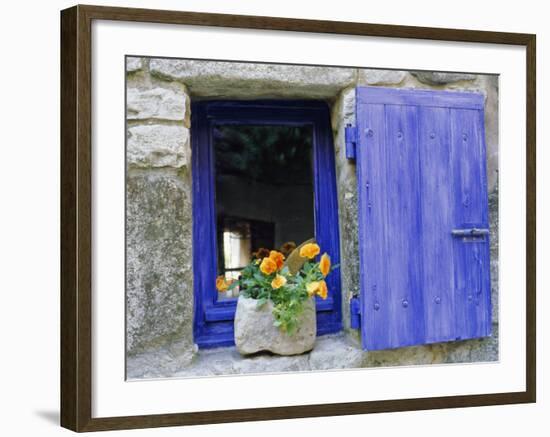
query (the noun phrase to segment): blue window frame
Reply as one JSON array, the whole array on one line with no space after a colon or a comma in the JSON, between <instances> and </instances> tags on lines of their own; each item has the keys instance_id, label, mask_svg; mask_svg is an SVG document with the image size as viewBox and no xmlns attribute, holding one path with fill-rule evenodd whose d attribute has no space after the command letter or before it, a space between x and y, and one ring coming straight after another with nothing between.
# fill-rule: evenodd
<instances>
[{"instance_id":1,"label":"blue window frame","mask_svg":"<svg viewBox=\"0 0 550 437\"><path fill-rule=\"evenodd\" d=\"M193 203L193 257L194 279L194 339L200 348L234 345L234 333L233 322L236 306L236 298L219 300L215 285L217 266L214 155L212 140L212 131L215 126L231 124L256 125L311 126L313 134L313 173L315 237L322 249L330 254L334 264L340 263L338 213L333 142L328 104L320 101L224 101L200 101L192 103L191 123ZM321 335L339 331L342 327L341 308L342 301L339 269L327 278L329 296L325 301L317 299L317 334Z\"/></svg>"}]
</instances>

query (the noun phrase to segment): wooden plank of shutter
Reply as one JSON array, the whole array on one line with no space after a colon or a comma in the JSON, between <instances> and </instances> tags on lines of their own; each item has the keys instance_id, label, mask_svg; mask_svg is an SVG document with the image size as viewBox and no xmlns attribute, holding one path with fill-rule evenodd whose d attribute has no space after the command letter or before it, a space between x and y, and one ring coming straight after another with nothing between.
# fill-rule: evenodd
<instances>
[{"instance_id":1,"label":"wooden plank of shutter","mask_svg":"<svg viewBox=\"0 0 550 437\"><path fill-rule=\"evenodd\" d=\"M424 329L421 260L421 222L420 173L417 135L418 131L417 108L413 106L385 105L386 136L386 193L379 193L385 197L387 208L385 244L389 252L385 262L387 273L386 289L382 304L390 306L390 316L386 322L389 335L389 347L394 347L418 344L424 340Z\"/></svg>"},{"instance_id":2,"label":"wooden plank of shutter","mask_svg":"<svg viewBox=\"0 0 550 437\"><path fill-rule=\"evenodd\" d=\"M418 254L420 230L420 198L416 108L404 106L360 105L359 110L360 130L364 145L359 152L362 156L358 161L358 181L359 191L361 266L369 265L369 269L362 269L362 289L369 291L364 294L362 313L368 335L363 335L363 347L373 350L416 344L424 340L423 311L423 301L421 285L421 266Z\"/></svg>"},{"instance_id":3,"label":"wooden plank of shutter","mask_svg":"<svg viewBox=\"0 0 550 437\"><path fill-rule=\"evenodd\" d=\"M461 229L469 228L488 229L488 203L486 186L485 149L482 125L482 112L468 109L450 109L450 120L454 205L454 228ZM490 335L491 328L489 234L475 237L462 237L454 238L456 319L456 339L475 338Z\"/></svg>"},{"instance_id":4,"label":"wooden plank of shutter","mask_svg":"<svg viewBox=\"0 0 550 437\"><path fill-rule=\"evenodd\" d=\"M376 349L381 348L390 343L390 334L386 327L391 314L389 305L381 305L381 301L387 294L388 273L386 267L386 260L389 256L389 252L385 242L387 215L387 203L384 195L387 191L386 184L386 173L385 116L384 105L370 104L357 106L357 120L359 139L361 146L357 151L357 162L359 243L361 302L362 344L364 349Z\"/></svg>"},{"instance_id":5,"label":"wooden plank of shutter","mask_svg":"<svg viewBox=\"0 0 550 437\"><path fill-rule=\"evenodd\" d=\"M422 242L423 278L425 343L455 339L454 313L454 281L453 238L449 231L453 224L452 212L454 207L449 192L451 162L449 109L438 107L419 107L419 153L422 164L421 173L422 225Z\"/></svg>"}]
</instances>

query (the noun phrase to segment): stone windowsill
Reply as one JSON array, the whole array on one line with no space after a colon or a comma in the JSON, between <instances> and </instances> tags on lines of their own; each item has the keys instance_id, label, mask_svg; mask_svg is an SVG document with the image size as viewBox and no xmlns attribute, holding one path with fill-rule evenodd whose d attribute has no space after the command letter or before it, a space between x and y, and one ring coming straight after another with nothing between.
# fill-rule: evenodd
<instances>
[{"instance_id":1,"label":"stone windowsill","mask_svg":"<svg viewBox=\"0 0 550 437\"><path fill-rule=\"evenodd\" d=\"M409 365L489 361L498 361L498 327L495 323L493 336L489 338L411 347L382 351L363 351L355 339L343 333L318 337L313 351L295 356L278 356L267 353L260 353L244 357L233 347L199 350L191 362L179 360L177 354L171 353L167 347L129 357L127 361L127 380L162 378L171 378L213 376L243 374L257 374L308 371L314 371L355 368Z\"/></svg>"}]
</instances>

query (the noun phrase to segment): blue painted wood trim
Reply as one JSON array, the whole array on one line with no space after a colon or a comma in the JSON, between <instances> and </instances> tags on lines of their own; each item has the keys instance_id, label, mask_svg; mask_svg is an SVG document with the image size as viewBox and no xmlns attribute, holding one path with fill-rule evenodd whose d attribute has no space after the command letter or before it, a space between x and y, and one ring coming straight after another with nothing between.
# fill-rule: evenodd
<instances>
[{"instance_id":1,"label":"blue painted wood trim","mask_svg":"<svg viewBox=\"0 0 550 437\"><path fill-rule=\"evenodd\" d=\"M379 87L359 87L357 90L357 104L373 104L425 106L451 108L474 109L481 110L484 106L484 96L478 93L468 92L443 91L402 89L398 89Z\"/></svg>"},{"instance_id":2,"label":"blue painted wood trim","mask_svg":"<svg viewBox=\"0 0 550 437\"><path fill-rule=\"evenodd\" d=\"M338 213L334 153L329 108L325 102L305 100L273 100L239 101L221 100L192 102L191 121L193 203L193 257L194 279L194 318L193 329L195 342L202 348L233 345L233 320L236 307L236 299L217 302L217 293L214 286L216 273L216 242L214 165L211 135L211 127L217 124L246 124L311 125L313 130L314 202L315 230L316 238L321 247L330 254L334 264L340 264ZM337 332L342 329L340 270L335 270L327 279L329 298L325 301L317 299L317 331L319 335Z\"/></svg>"},{"instance_id":3,"label":"blue painted wood trim","mask_svg":"<svg viewBox=\"0 0 550 437\"><path fill-rule=\"evenodd\" d=\"M206 322L224 321L233 320L235 315L236 307L236 299L232 299L231 302L223 301L214 303L216 305L205 306L205 318ZM316 307L317 312L331 312L334 307L334 301L332 297L330 297L325 300L317 300Z\"/></svg>"}]
</instances>

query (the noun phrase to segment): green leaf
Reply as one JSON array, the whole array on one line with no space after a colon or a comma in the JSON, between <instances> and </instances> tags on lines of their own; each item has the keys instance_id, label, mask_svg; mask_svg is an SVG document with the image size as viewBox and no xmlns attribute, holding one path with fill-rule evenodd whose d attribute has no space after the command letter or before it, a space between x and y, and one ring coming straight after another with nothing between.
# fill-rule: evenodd
<instances>
[{"instance_id":1,"label":"green leaf","mask_svg":"<svg viewBox=\"0 0 550 437\"><path fill-rule=\"evenodd\" d=\"M257 272L253 274L254 279L255 279L261 283L263 283L264 282L266 277L261 273Z\"/></svg>"},{"instance_id":2,"label":"green leaf","mask_svg":"<svg viewBox=\"0 0 550 437\"><path fill-rule=\"evenodd\" d=\"M236 281L232 282L228 287L228 290L231 290L235 288L240 285L240 281Z\"/></svg>"}]
</instances>

